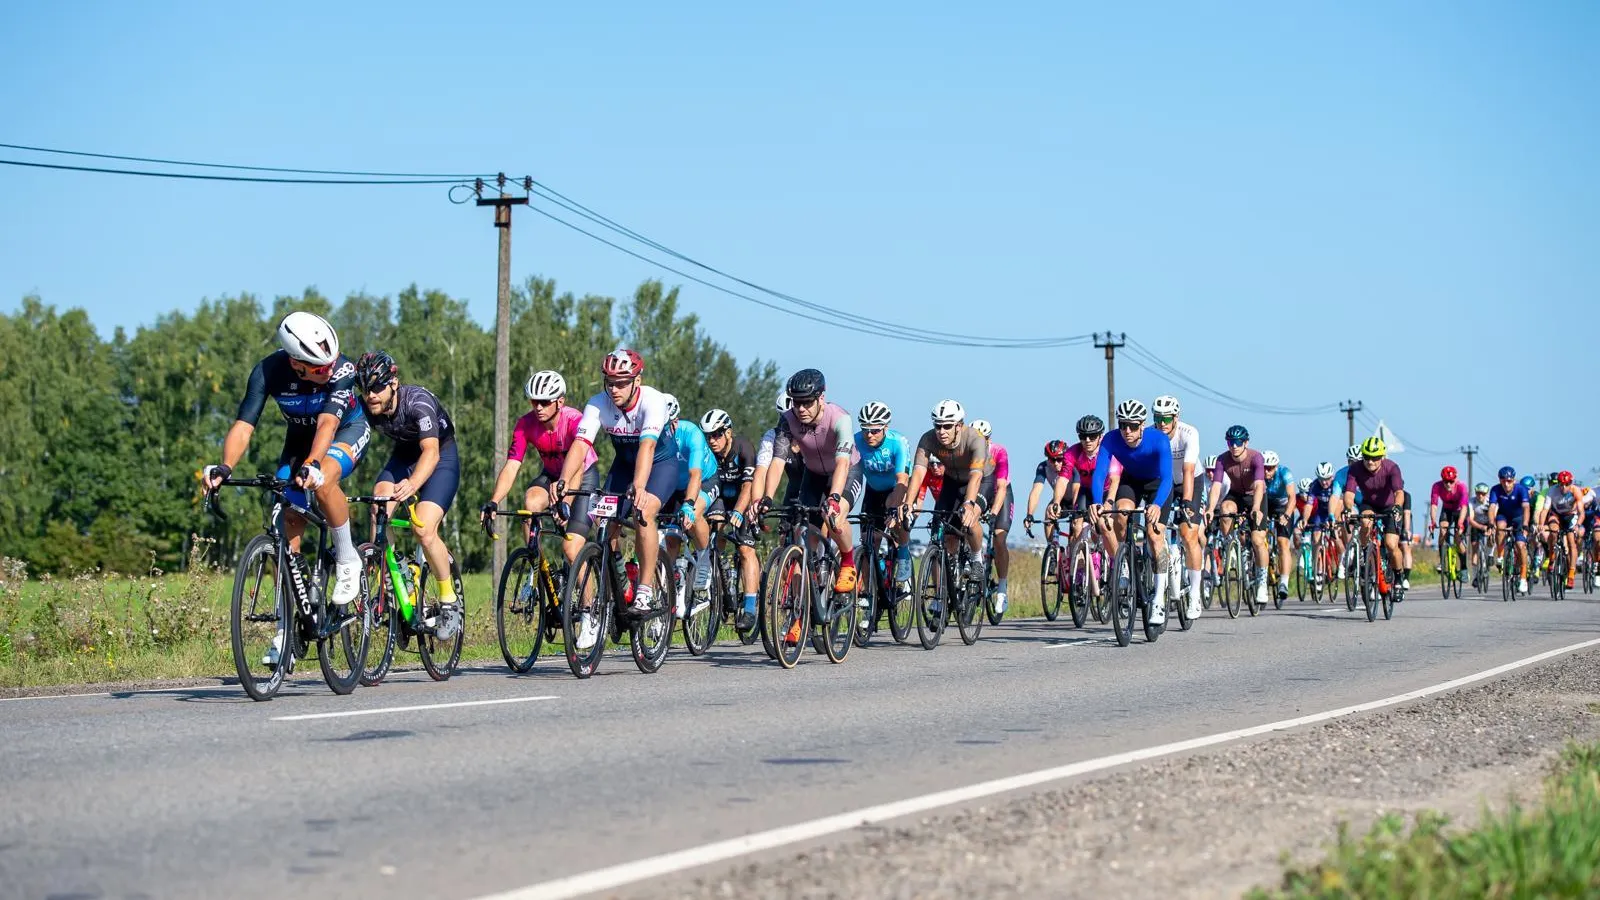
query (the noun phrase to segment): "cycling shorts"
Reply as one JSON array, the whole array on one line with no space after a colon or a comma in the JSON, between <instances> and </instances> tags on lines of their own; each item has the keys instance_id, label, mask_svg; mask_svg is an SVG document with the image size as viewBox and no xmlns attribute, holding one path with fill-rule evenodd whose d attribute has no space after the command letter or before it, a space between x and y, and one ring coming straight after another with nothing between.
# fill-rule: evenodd
<instances>
[{"instance_id":1,"label":"cycling shorts","mask_svg":"<svg viewBox=\"0 0 1600 900\"><path fill-rule=\"evenodd\" d=\"M791 480L786 502L793 501L808 507L821 507L826 499L830 490L833 476L816 473L806 469L798 480ZM842 494L844 510L848 511L854 508L865 487L864 475L858 464L849 469Z\"/></svg>"},{"instance_id":2,"label":"cycling shorts","mask_svg":"<svg viewBox=\"0 0 1600 900\"><path fill-rule=\"evenodd\" d=\"M1139 481L1131 478L1125 469L1122 478L1118 485L1115 500L1130 500L1137 504L1151 504L1159 492L1163 479L1153 479L1146 481Z\"/></svg>"},{"instance_id":3,"label":"cycling shorts","mask_svg":"<svg viewBox=\"0 0 1600 900\"><path fill-rule=\"evenodd\" d=\"M1012 487L1008 483L1005 497L1000 502L998 511L995 507L995 484L990 482L984 495L988 509L993 510L992 526L995 530L1004 531L1010 531L1014 516L1014 493Z\"/></svg>"},{"instance_id":4,"label":"cycling shorts","mask_svg":"<svg viewBox=\"0 0 1600 900\"><path fill-rule=\"evenodd\" d=\"M1371 513L1377 516L1383 534L1404 535L1403 517L1404 513L1404 507L1397 509L1393 515L1385 515L1386 509L1363 503L1358 505L1358 511L1365 513Z\"/></svg>"},{"instance_id":5,"label":"cycling shorts","mask_svg":"<svg viewBox=\"0 0 1600 900\"><path fill-rule=\"evenodd\" d=\"M663 510L667 510L667 502L675 492L678 478L678 460L673 457L654 461L645 486L646 493L657 499L662 505ZM633 462L618 465L614 462L605 479L603 493L623 495L634 482L635 470Z\"/></svg>"},{"instance_id":6,"label":"cycling shorts","mask_svg":"<svg viewBox=\"0 0 1600 900\"><path fill-rule=\"evenodd\" d=\"M564 534L588 539L592 531L592 519L590 512L593 502L592 492L599 492L600 480L597 466L590 466L583 472L577 485L569 486L569 490L590 491L592 493L570 498L568 517ZM537 487L548 493L552 490L554 479L550 478L547 472L542 471L530 481L529 489Z\"/></svg>"},{"instance_id":7,"label":"cycling shorts","mask_svg":"<svg viewBox=\"0 0 1600 900\"><path fill-rule=\"evenodd\" d=\"M862 515L873 516L887 516L889 512L888 502L895 489L878 490L866 485L863 493L860 511Z\"/></svg>"},{"instance_id":8,"label":"cycling shorts","mask_svg":"<svg viewBox=\"0 0 1600 900\"><path fill-rule=\"evenodd\" d=\"M448 512L456 496L460 480L460 463L456 442L452 439L440 443L438 463L424 484L415 493L417 501L437 504L443 512ZM420 459L421 445L397 445L377 477L375 483L397 483L401 480L410 477Z\"/></svg>"},{"instance_id":9,"label":"cycling shorts","mask_svg":"<svg viewBox=\"0 0 1600 900\"><path fill-rule=\"evenodd\" d=\"M1249 522L1249 514L1253 507L1253 495L1249 494L1242 495L1229 493L1225 495L1219 503L1219 512L1221 508L1221 503L1231 501L1234 505L1236 512L1245 516L1245 520ZM1251 523L1252 531L1261 531L1266 529L1266 517L1263 517L1263 521L1259 523Z\"/></svg>"},{"instance_id":10,"label":"cycling shorts","mask_svg":"<svg viewBox=\"0 0 1600 900\"><path fill-rule=\"evenodd\" d=\"M370 426L365 416L340 425L326 456L339 464L341 480L350 476L364 458L371 436ZM308 433L304 439L285 443L279 457L276 477L285 480L293 478L310 450L314 435ZM285 494L292 504L307 508L309 500L304 492L296 488L290 488Z\"/></svg>"}]
</instances>

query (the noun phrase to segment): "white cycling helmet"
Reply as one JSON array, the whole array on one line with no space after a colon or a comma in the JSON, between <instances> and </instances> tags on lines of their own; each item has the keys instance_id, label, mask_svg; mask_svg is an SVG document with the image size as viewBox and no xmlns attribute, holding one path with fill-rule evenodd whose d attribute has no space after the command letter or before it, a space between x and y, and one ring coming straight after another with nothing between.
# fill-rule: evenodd
<instances>
[{"instance_id":1,"label":"white cycling helmet","mask_svg":"<svg viewBox=\"0 0 1600 900\"><path fill-rule=\"evenodd\" d=\"M958 424L964 421L965 415L964 409L958 401L951 399L941 400L932 410L931 417L933 424Z\"/></svg>"},{"instance_id":2,"label":"white cycling helmet","mask_svg":"<svg viewBox=\"0 0 1600 900\"><path fill-rule=\"evenodd\" d=\"M529 400L554 400L566 395L566 386L563 376L558 372L551 370L543 370L533 373L529 378L525 387L525 394Z\"/></svg>"},{"instance_id":3,"label":"white cycling helmet","mask_svg":"<svg viewBox=\"0 0 1600 900\"><path fill-rule=\"evenodd\" d=\"M858 424L863 427L872 426L886 426L892 421L892 412L889 406L879 401L869 401L858 411Z\"/></svg>"},{"instance_id":4,"label":"white cycling helmet","mask_svg":"<svg viewBox=\"0 0 1600 900\"><path fill-rule=\"evenodd\" d=\"M663 393L663 400L665 401L667 417L669 421L674 421L679 418L680 408L679 402L675 396L669 393Z\"/></svg>"},{"instance_id":5,"label":"white cycling helmet","mask_svg":"<svg viewBox=\"0 0 1600 900\"><path fill-rule=\"evenodd\" d=\"M1153 409L1156 415L1165 416L1178 416L1181 410L1181 405L1176 397L1171 395L1157 396L1153 402Z\"/></svg>"},{"instance_id":6,"label":"white cycling helmet","mask_svg":"<svg viewBox=\"0 0 1600 900\"><path fill-rule=\"evenodd\" d=\"M1119 424L1126 422L1136 422L1142 424L1148 419L1149 412L1144 403L1136 399L1127 399L1118 404L1115 411L1115 416Z\"/></svg>"},{"instance_id":7,"label":"white cycling helmet","mask_svg":"<svg viewBox=\"0 0 1600 900\"><path fill-rule=\"evenodd\" d=\"M1208 471L1214 470L1220 458L1217 455L1210 455L1205 458L1203 462L1204 469Z\"/></svg>"},{"instance_id":8,"label":"white cycling helmet","mask_svg":"<svg viewBox=\"0 0 1600 900\"><path fill-rule=\"evenodd\" d=\"M1360 461L1362 457L1360 444L1352 444L1347 451L1347 460L1351 462Z\"/></svg>"},{"instance_id":9,"label":"white cycling helmet","mask_svg":"<svg viewBox=\"0 0 1600 900\"><path fill-rule=\"evenodd\" d=\"M791 409L793 405L792 401L787 392L786 387L780 387L775 399L776 412L782 413Z\"/></svg>"},{"instance_id":10,"label":"white cycling helmet","mask_svg":"<svg viewBox=\"0 0 1600 900\"><path fill-rule=\"evenodd\" d=\"M1325 461L1318 464L1315 471L1316 478L1321 479L1329 479L1333 477L1335 471L1331 463Z\"/></svg>"},{"instance_id":11,"label":"white cycling helmet","mask_svg":"<svg viewBox=\"0 0 1600 900\"><path fill-rule=\"evenodd\" d=\"M980 433L986 439L990 439L992 432L992 425L987 419L978 419L971 423L972 427Z\"/></svg>"},{"instance_id":12,"label":"white cycling helmet","mask_svg":"<svg viewBox=\"0 0 1600 900\"><path fill-rule=\"evenodd\" d=\"M1277 467L1280 463L1280 459L1277 453L1271 450L1268 450L1263 453L1263 465L1266 467Z\"/></svg>"},{"instance_id":13,"label":"white cycling helmet","mask_svg":"<svg viewBox=\"0 0 1600 900\"><path fill-rule=\"evenodd\" d=\"M277 336L283 348L292 358L314 366L324 366L332 364L340 355L339 339L331 325L321 317L305 311L296 311L288 314L280 323L277 330Z\"/></svg>"},{"instance_id":14,"label":"white cycling helmet","mask_svg":"<svg viewBox=\"0 0 1600 900\"><path fill-rule=\"evenodd\" d=\"M712 409L705 413L700 420L699 424L704 434L711 435L733 426L733 421L731 417L724 409Z\"/></svg>"},{"instance_id":15,"label":"white cycling helmet","mask_svg":"<svg viewBox=\"0 0 1600 900\"><path fill-rule=\"evenodd\" d=\"M1299 483L1298 487L1301 494L1309 492L1313 480L1309 478L1302 478Z\"/></svg>"}]
</instances>

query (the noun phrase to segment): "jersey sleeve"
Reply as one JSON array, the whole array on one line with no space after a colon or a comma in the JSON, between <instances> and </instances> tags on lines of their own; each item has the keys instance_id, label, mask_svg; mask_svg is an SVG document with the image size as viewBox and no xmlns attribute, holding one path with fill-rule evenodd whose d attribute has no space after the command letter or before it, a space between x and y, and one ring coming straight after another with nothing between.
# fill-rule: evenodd
<instances>
[{"instance_id":1,"label":"jersey sleeve","mask_svg":"<svg viewBox=\"0 0 1600 900\"><path fill-rule=\"evenodd\" d=\"M893 437L895 448L894 470L897 475L910 475L912 469L913 455L908 439L902 433L895 433Z\"/></svg>"},{"instance_id":2,"label":"jersey sleeve","mask_svg":"<svg viewBox=\"0 0 1600 900\"><path fill-rule=\"evenodd\" d=\"M356 402L355 367L353 363L341 357L338 366L331 377L328 386L328 394L320 413L342 419ZM436 411L430 418L437 419Z\"/></svg>"},{"instance_id":3,"label":"jersey sleeve","mask_svg":"<svg viewBox=\"0 0 1600 900\"><path fill-rule=\"evenodd\" d=\"M776 429L769 429L759 441L755 456L755 463L756 467L770 466L774 456L776 440Z\"/></svg>"},{"instance_id":4,"label":"jersey sleeve","mask_svg":"<svg viewBox=\"0 0 1600 900\"><path fill-rule=\"evenodd\" d=\"M1184 449L1183 458L1177 462L1181 464L1187 464L1193 466L1197 475L1201 473L1200 440L1198 429L1190 427L1189 439Z\"/></svg>"},{"instance_id":5,"label":"jersey sleeve","mask_svg":"<svg viewBox=\"0 0 1600 900\"><path fill-rule=\"evenodd\" d=\"M837 415L833 425L835 437L835 457L850 457L854 455L855 447L854 435L852 429L851 420L848 415Z\"/></svg>"},{"instance_id":6,"label":"jersey sleeve","mask_svg":"<svg viewBox=\"0 0 1600 900\"><path fill-rule=\"evenodd\" d=\"M262 360L252 370L247 383L246 393L237 411L236 419L253 426L257 424L262 413L268 396L267 389L266 361Z\"/></svg>"},{"instance_id":7,"label":"jersey sleeve","mask_svg":"<svg viewBox=\"0 0 1600 900\"><path fill-rule=\"evenodd\" d=\"M998 444L991 444L992 452L995 468L995 479L1010 481L1009 455L1006 448Z\"/></svg>"},{"instance_id":8,"label":"jersey sleeve","mask_svg":"<svg viewBox=\"0 0 1600 900\"><path fill-rule=\"evenodd\" d=\"M666 401L659 392L651 391L639 400L642 405L639 437L640 441L648 439L659 441L667 426Z\"/></svg>"},{"instance_id":9,"label":"jersey sleeve","mask_svg":"<svg viewBox=\"0 0 1600 900\"><path fill-rule=\"evenodd\" d=\"M1095 468L1091 480L1091 497L1094 503L1099 504L1104 502L1106 483L1110 468L1111 454L1108 445L1113 437L1109 436L1102 440L1096 458Z\"/></svg>"},{"instance_id":10,"label":"jersey sleeve","mask_svg":"<svg viewBox=\"0 0 1600 900\"><path fill-rule=\"evenodd\" d=\"M595 399L591 400L585 407L577 427L575 438L591 445L595 443L600 430L600 409Z\"/></svg>"},{"instance_id":11,"label":"jersey sleeve","mask_svg":"<svg viewBox=\"0 0 1600 900\"><path fill-rule=\"evenodd\" d=\"M1035 484L1045 485L1049 483L1048 470L1048 460L1039 462L1036 470L1033 482Z\"/></svg>"},{"instance_id":12,"label":"jersey sleeve","mask_svg":"<svg viewBox=\"0 0 1600 900\"><path fill-rule=\"evenodd\" d=\"M1161 476L1161 482L1154 499L1154 505L1165 508L1171 496L1173 483L1172 462L1172 450L1170 442L1163 435L1161 440L1155 442L1156 455Z\"/></svg>"},{"instance_id":13,"label":"jersey sleeve","mask_svg":"<svg viewBox=\"0 0 1600 900\"><path fill-rule=\"evenodd\" d=\"M413 411L415 415L419 434L418 441L432 438L436 440L441 439L440 417L436 398L426 391L418 391L414 399Z\"/></svg>"},{"instance_id":14,"label":"jersey sleeve","mask_svg":"<svg viewBox=\"0 0 1600 900\"><path fill-rule=\"evenodd\" d=\"M703 477L710 477L715 473L716 469L715 459L702 433L696 428L692 435L686 430L680 434L684 435L691 435L687 438L689 467L700 471Z\"/></svg>"},{"instance_id":15,"label":"jersey sleeve","mask_svg":"<svg viewBox=\"0 0 1600 900\"><path fill-rule=\"evenodd\" d=\"M1265 482L1264 465L1264 458L1261 454L1257 453L1252 455L1251 465L1252 479L1252 487L1255 482Z\"/></svg>"},{"instance_id":16,"label":"jersey sleeve","mask_svg":"<svg viewBox=\"0 0 1600 900\"><path fill-rule=\"evenodd\" d=\"M529 440L529 428L526 422L526 417L520 417L514 425L507 452L507 460L521 462L525 457Z\"/></svg>"}]
</instances>

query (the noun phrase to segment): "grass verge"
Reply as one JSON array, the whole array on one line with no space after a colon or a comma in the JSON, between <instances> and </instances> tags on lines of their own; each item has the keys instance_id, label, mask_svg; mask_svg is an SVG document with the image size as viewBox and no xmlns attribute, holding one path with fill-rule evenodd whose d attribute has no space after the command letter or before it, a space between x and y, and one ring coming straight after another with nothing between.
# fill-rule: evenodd
<instances>
[{"instance_id":1,"label":"grass verge","mask_svg":"<svg viewBox=\"0 0 1600 900\"><path fill-rule=\"evenodd\" d=\"M1288 868L1278 889L1258 889L1247 895L1252 900L1299 898L1497 898L1600 897L1600 744L1568 745L1545 784L1543 804L1529 811L1513 802L1502 815L1485 809L1476 829L1453 830L1447 817L1433 812L1417 813L1409 829L1403 815L1381 817L1363 837L1352 837L1343 824L1324 861L1304 868Z\"/></svg>"}]
</instances>

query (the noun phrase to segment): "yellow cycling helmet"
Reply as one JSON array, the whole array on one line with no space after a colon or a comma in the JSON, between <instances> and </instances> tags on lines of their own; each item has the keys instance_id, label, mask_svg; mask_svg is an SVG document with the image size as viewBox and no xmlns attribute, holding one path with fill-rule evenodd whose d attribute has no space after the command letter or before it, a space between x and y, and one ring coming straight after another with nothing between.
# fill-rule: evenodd
<instances>
[{"instance_id":1,"label":"yellow cycling helmet","mask_svg":"<svg viewBox=\"0 0 1600 900\"><path fill-rule=\"evenodd\" d=\"M1370 459L1381 459L1385 457L1387 452L1385 443L1381 438L1375 436L1367 438L1361 445L1360 451L1363 458Z\"/></svg>"}]
</instances>

